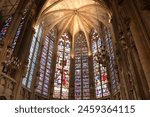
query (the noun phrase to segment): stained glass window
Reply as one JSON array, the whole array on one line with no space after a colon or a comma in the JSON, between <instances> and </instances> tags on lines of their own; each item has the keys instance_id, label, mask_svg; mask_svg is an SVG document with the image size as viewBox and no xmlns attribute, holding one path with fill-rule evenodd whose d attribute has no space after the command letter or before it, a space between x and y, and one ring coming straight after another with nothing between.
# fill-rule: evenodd
<instances>
[{"instance_id":1,"label":"stained glass window","mask_svg":"<svg viewBox=\"0 0 150 117\"><path fill-rule=\"evenodd\" d=\"M34 73L35 66L38 53L40 44L40 42L42 34L42 26L40 27L38 26L36 30L36 32L33 37L32 43L30 48L30 52L28 60L29 63L28 64L27 72L25 78L23 78L23 82L22 82L24 86L30 89L31 87L31 85Z\"/></svg>"},{"instance_id":2,"label":"stained glass window","mask_svg":"<svg viewBox=\"0 0 150 117\"><path fill-rule=\"evenodd\" d=\"M94 30L92 34L92 48L93 56L93 60L94 74L95 84L96 98L100 98L109 96L110 94L110 92L108 88L108 83L107 72L107 68L97 60L97 53L101 47L102 47L103 43L101 39L96 30Z\"/></svg>"},{"instance_id":3,"label":"stained glass window","mask_svg":"<svg viewBox=\"0 0 150 117\"><path fill-rule=\"evenodd\" d=\"M0 32L0 41L2 41L6 34L10 25L12 21L12 16L9 16L4 23L2 28Z\"/></svg>"},{"instance_id":4,"label":"stained glass window","mask_svg":"<svg viewBox=\"0 0 150 117\"><path fill-rule=\"evenodd\" d=\"M83 33L80 33L77 37L75 41L75 99L90 99L90 95L89 82L89 72L88 57L88 52L87 43L85 37Z\"/></svg>"},{"instance_id":5,"label":"stained glass window","mask_svg":"<svg viewBox=\"0 0 150 117\"><path fill-rule=\"evenodd\" d=\"M69 87L70 71L70 50L71 46L70 39L68 35L68 33L65 33L63 34L61 40L60 38L58 44L57 59L56 68L54 82L54 92L53 97L56 98L64 99L68 99L69 91Z\"/></svg>"},{"instance_id":6,"label":"stained glass window","mask_svg":"<svg viewBox=\"0 0 150 117\"><path fill-rule=\"evenodd\" d=\"M51 68L53 54L54 48L54 41L56 38L56 34L54 29L52 29L49 34L45 37L43 49L42 47L42 53L40 63L40 75L38 81L38 85L36 91L36 92L41 94L45 96L48 96L49 87L50 83L49 83L51 76L51 72L52 66Z\"/></svg>"},{"instance_id":7,"label":"stained glass window","mask_svg":"<svg viewBox=\"0 0 150 117\"><path fill-rule=\"evenodd\" d=\"M26 8L21 19L21 21L18 27L17 31L13 40L12 47L13 51L14 50L16 45L21 32L23 25L24 25L27 11Z\"/></svg>"},{"instance_id":8,"label":"stained glass window","mask_svg":"<svg viewBox=\"0 0 150 117\"><path fill-rule=\"evenodd\" d=\"M109 67L111 82L111 89L114 94L118 89L118 84L119 86L118 81L117 78L118 80L117 71L115 69L115 65L114 67L115 63L114 51L113 48L112 41L111 37L110 32L105 26L103 30L104 31L105 37L105 43L107 51L109 58Z\"/></svg>"}]
</instances>

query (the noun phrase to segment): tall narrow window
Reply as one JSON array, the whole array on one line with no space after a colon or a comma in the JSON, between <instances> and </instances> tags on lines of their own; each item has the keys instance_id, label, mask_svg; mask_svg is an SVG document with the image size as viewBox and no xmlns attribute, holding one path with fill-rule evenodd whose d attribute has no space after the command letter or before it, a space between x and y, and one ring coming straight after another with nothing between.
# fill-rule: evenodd
<instances>
[{"instance_id":1,"label":"tall narrow window","mask_svg":"<svg viewBox=\"0 0 150 117\"><path fill-rule=\"evenodd\" d=\"M6 34L10 25L12 21L12 16L9 16L4 23L2 28L0 32L0 41L2 41Z\"/></svg>"},{"instance_id":2,"label":"tall narrow window","mask_svg":"<svg viewBox=\"0 0 150 117\"><path fill-rule=\"evenodd\" d=\"M25 9L25 10L22 17L19 25L17 31L13 40L12 47L13 51L14 50L17 43L19 37L22 29L25 22L26 15L27 11L27 9Z\"/></svg>"},{"instance_id":3,"label":"tall narrow window","mask_svg":"<svg viewBox=\"0 0 150 117\"><path fill-rule=\"evenodd\" d=\"M107 70L106 66L108 65L104 65L103 62L101 62L103 58L102 58L103 56L97 54L100 54L100 52L104 51L102 50L104 46L102 41L96 30L94 30L92 34L92 43L93 59L94 74L95 84L96 98L101 98L109 96L110 94L108 87L107 71ZM101 60L96 58L99 57L97 56L101 57Z\"/></svg>"},{"instance_id":4,"label":"tall narrow window","mask_svg":"<svg viewBox=\"0 0 150 117\"><path fill-rule=\"evenodd\" d=\"M75 99L90 99L90 95L89 82L89 72L88 57L88 50L87 43L85 37L83 33L80 33L77 37L75 41Z\"/></svg>"},{"instance_id":5,"label":"tall narrow window","mask_svg":"<svg viewBox=\"0 0 150 117\"><path fill-rule=\"evenodd\" d=\"M40 75L38 81L38 85L36 91L36 92L41 94L45 96L48 96L49 87L50 83L49 82L51 78L51 72L52 66L51 68L53 54L54 48L54 42L56 38L56 33L54 32L57 32L53 29L52 29L49 34L45 37L43 49L42 47L42 53L40 61Z\"/></svg>"},{"instance_id":6,"label":"tall narrow window","mask_svg":"<svg viewBox=\"0 0 150 117\"><path fill-rule=\"evenodd\" d=\"M23 82L22 82L24 86L30 89L31 87L31 85L34 73L35 66L36 62L39 49L41 37L42 35L42 26L40 27L38 26L36 30L36 32L33 37L32 43L30 48L30 52L28 60L28 63L29 61L28 66L27 73L24 79L23 78Z\"/></svg>"},{"instance_id":7,"label":"tall narrow window","mask_svg":"<svg viewBox=\"0 0 150 117\"><path fill-rule=\"evenodd\" d=\"M105 42L107 51L109 58L109 67L111 82L111 89L113 94L118 91L118 85L119 87L117 72L115 69L115 61L114 52L113 48L112 41L110 34L110 32L105 26L103 30L104 31L105 37Z\"/></svg>"},{"instance_id":8,"label":"tall narrow window","mask_svg":"<svg viewBox=\"0 0 150 117\"><path fill-rule=\"evenodd\" d=\"M68 99L69 91L69 87L70 71L70 50L71 46L69 37L67 33L66 33L64 34L63 34L61 39L59 39L58 46L57 58L56 69L55 73L54 86L54 92L53 97L56 98L64 99Z\"/></svg>"}]
</instances>

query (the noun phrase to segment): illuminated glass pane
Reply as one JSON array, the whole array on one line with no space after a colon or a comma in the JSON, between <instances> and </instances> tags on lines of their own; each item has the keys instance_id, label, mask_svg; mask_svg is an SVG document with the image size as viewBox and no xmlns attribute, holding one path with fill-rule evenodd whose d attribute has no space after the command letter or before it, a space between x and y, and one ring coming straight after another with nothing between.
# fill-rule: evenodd
<instances>
[{"instance_id":1,"label":"illuminated glass pane","mask_svg":"<svg viewBox=\"0 0 150 117\"><path fill-rule=\"evenodd\" d=\"M0 41L3 40L3 39L7 32L10 25L12 21L12 16L9 16L4 23L2 28L0 32Z\"/></svg>"},{"instance_id":2,"label":"illuminated glass pane","mask_svg":"<svg viewBox=\"0 0 150 117\"><path fill-rule=\"evenodd\" d=\"M112 43L112 39L111 39L109 30L105 27L104 26L105 39L107 40L105 40L107 52L109 56L109 67L111 79L111 88L113 89L111 89L114 94L118 89L118 85L119 85L117 81L117 77L118 77L116 73L115 66L114 67L115 62L113 47Z\"/></svg>"},{"instance_id":3,"label":"illuminated glass pane","mask_svg":"<svg viewBox=\"0 0 150 117\"><path fill-rule=\"evenodd\" d=\"M80 33L76 39L75 44L75 99L90 99L89 81L89 72L88 57L88 52L87 43L85 37L83 33L81 33L81 35Z\"/></svg>"},{"instance_id":4,"label":"illuminated glass pane","mask_svg":"<svg viewBox=\"0 0 150 117\"><path fill-rule=\"evenodd\" d=\"M110 93L108 89L108 85L107 74L107 68L105 67L97 61L97 53L101 46L103 45L102 42L101 38L99 37L97 32L96 31L96 30L93 31L92 40L92 44L93 60L94 75L95 81L95 88L96 98L100 98L105 97L110 95Z\"/></svg>"},{"instance_id":5,"label":"illuminated glass pane","mask_svg":"<svg viewBox=\"0 0 150 117\"><path fill-rule=\"evenodd\" d=\"M57 62L56 67L55 75L54 84L54 93L53 97L55 98L68 99L69 91L69 87L70 71L70 50L71 46L68 35L67 34L66 32L62 37L63 38L59 39L58 46L57 59L56 64Z\"/></svg>"},{"instance_id":6,"label":"illuminated glass pane","mask_svg":"<svg viewBox=\"0 0 150 117\"><path fill-rule=\"evenodd\" d=\"M37 35L39 39L41 39L41 35L42 36L40 32L39 34L39 30L43 30L41 29L43 28L38 26L36 29L36 33L34 34L30 49L30 52L28 60L29 61L27 71L25 78L24 77L22 83L24 84L22 85L30 89L31 87L31 85L34 73L35 65L37 59L37 55L39 47L39 43L41 43L37 40L36 39ZM31 83L28 83L29 82Z\"/></svg>"},{"instance_id":7,"label":"illuminated glass pane","mask_svg":"<svg viewBox=\"0 0 150 117\"><path fill-rule=\"evenodd\" d=\"M48 96L49 83L51 74L51 68L53 53L52 55L54 47L55 33L54 34L55 30L53 29L52 29L49 34L45 37L44 45L42 49L42 53L40 63L40 75L39 80L42 81L37 84L39 85L36 90L37 92L38 94L39 92L37 91L42 90L40 92L42 95L47 96ZM39 33L41 34L41 29ZM49 49L50 48L52 49Z\"/></svg>"},{"instance_id":8,"label":"illuminated glass pane","mask_svg":"<svg viewBox=\"0 0 150 117\"><path fill-rule=\"evenodd\" d=\"M13 41L12 46L13 51L14 50L17 43L19 37L22 29L25 22L25 21L27 10L25 10L23 14L23 18L22 16L21 21L18 28L14 38Z\"/></svg>"}]
</instances>

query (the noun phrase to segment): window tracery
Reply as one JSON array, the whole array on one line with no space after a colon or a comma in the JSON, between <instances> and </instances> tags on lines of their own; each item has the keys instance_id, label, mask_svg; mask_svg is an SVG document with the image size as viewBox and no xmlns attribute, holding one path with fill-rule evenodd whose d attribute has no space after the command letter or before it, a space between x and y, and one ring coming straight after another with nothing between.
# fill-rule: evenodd
<instances>
[{"instance_id":1,"label":"window tracery","mask_svg":"<svg viewBox=\"0 0 150 117\"><path fill-rule=\"evenodd\" d=\"M40 74L38 80L38 85L36 89L36 92L45 96L48 96L49 89L50 87L50 83L49 83L51 79L52 63L52 59L54 51L54 45L56 37L56 33L55 29L52 29L49 34L45 37L43 49L42 47L42 53L40 61Z\"/></svg>"},{"instance_id":2,"label":"window tracery","mask_svg":"<svg viewBox=\"0 0 150 117\"><path fill-rule=\"evenodd\" d=\"M24 77L22 83L23 85L24 86L30 89L31 87L31 85L34 74L35 67L38 54L39 50L40 43L42 35L42 26L38 26L36 30L36 33L34 34L30 49L30 52L28 60L28 65L27 72L25 78Z\"/></svg>"},{"instance_id":3,"label":"window tracery","mask_svg":"<svg viewBox=\"0 0 150 117\"><path fill-rule=\"evenodd\" d=\"M103 46L103 42L101 38L98 34L96 30L94 30L92 34L92 44L93 60L94 75L95 83L96 98L101 98L106 97L110 95L110 92L108 88L108 74L106 65L105 65L101 62L103 58L98 58L98 56L99 56L103 57L102 56L97 54L100 54L100 50Z\"/></svg>"},{"instance_id":4,"label":"window tracery","mask_svg":"<svg viewBox=\"0 0 150 117\"><path fill-rule=\"evenodd\" d=\"M75 41L75 99L90 99L90 95L89 80L89 69L88 56L88 52L87 43L85 37L83 33L80 33L77 37Z\"/></svg>"},{"instance_id":5,"label":"window tracery","mask_svg":"<svg viewBox=\"0 0 150 117\"><path fill-rule=\"evenodd\" d=\"M54 92L53 97L55 98L66 99L70 98L68 97L69 95L69 87L70 71L70 56L71 44L70 39L68 33L65 33L63 34L61 39L59 39L58 44L57 59L56 63L56 67L54 79Z\"/></svg>"}]
</instances>

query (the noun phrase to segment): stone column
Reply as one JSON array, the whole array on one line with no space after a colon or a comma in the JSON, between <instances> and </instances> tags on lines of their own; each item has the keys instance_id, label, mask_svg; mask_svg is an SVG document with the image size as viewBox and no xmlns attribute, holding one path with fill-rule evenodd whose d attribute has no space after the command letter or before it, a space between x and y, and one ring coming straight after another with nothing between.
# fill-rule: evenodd
<instances>
[{"instance_id":1,"label":"stone column","mask_svg":"<svg viewBox=\"0 0 150 117\"><path fill-rule=\"evenodd\" d=\"M132 18L130 28L133 35L133 37L135 44L136 45L139 56L144 72L148 86L147 93L147 98L150 97L150 66L149 68L150 64L150 45L149 38L147 34L147 32L144 26L143 21L141 18L141 17L135 4L134 1L131 1L130 7L132 7L132 15L133 13Z\"/></svg>"},{"instance_id":2,"label":"stone column","mask_svg":"<svg viewBox=\"0 0 150 117\"><path fill-rule=\"evenodd\" d=\"M50 91L49 95L49 99L53 100L51 99L53 99L54 90L54 86L55 72L56 66L57 56L58 42L58 34L55 39L54 47L53 54L52 62L51 69L52 67L51 72L51 79L50 80L49 93Z\"/></svg>"},{"instance_id":3,"label":"stone column","mask_svg":"<svg viewBox=\"0 0 150 117\"><path fill-rule=\"evenodd\" d=\"M75 92L75 72L74 74L75 70L75 58L73 57L71 57L70 64L70 80L69 85L70 83L69 88L69 98L70 100L74 100L75 99L75 95L74 90Z\"/></svg>"},{"instance_id":4,"label":"stone column","mask_svg":"<svg viewBox=\"0 0 150 117\"><path fill-rule=\"evenodd\" d=\"M93 58L92 55L89 56L89 88L90 88L90 98L91 100L96 99L96 91L95 91L95 78L94 78L94 73L93 72L94 69L93 69ZM91 49L92 50L92 49ZM92 51L91 52L92 52Z\"/></svg>"},{"instance_id":5,"label":"stone column","mask_svg":"<svg viewBox=\"0 0 150 117\"><path fill-rule=\"evenodd\" d=\"M112 22L114 29L114 31L116 39L116 48L115 46L117 53L116 51L117 55L119 52L119 56L117 58L117 62L120 74L119 72L120 87L121 97L123 99L129 99L128 91L127 82L127 74L126 74L128 71L128 69L126 57L124 53L123 48L126 48L126 46L124 42L124 32L123 32L124 30L121 18L121 14L120 16L118 9L119 9L119 4L115 1L113 1L112 4L112 11L114 15L113 16Z\"/></svg>"}]
</instances>

